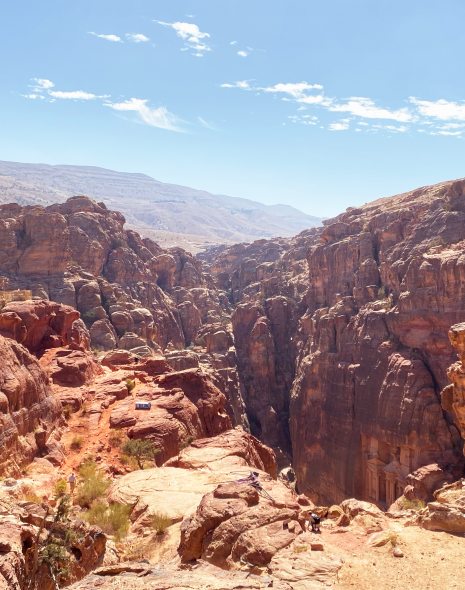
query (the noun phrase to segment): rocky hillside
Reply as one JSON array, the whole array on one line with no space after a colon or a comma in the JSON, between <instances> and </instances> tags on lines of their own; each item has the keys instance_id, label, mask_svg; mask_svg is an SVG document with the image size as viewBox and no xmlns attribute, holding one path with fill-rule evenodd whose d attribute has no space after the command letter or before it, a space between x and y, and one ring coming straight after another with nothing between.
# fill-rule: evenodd
<instances>
[{"instance_id":1,"label":"rocky hillside","mask_svg":"<svg viewBox=\"0 0 465 590\"><path fill-rule=\"evenodd\" d=\"M306 214L288 205L265 205L256 201L222 195L213 195L207 192L160 182L143 174L122 173L95 167L73 166L53 166L38 164L27 164L0 161L0 204L14 202L24 205L36 205L47 206L54 203L60 203L77 194L85 194L97 201L103 201L110 209L119 211L124 214L130 227L166 246L185 244L188 251L200 251L207 244L231 244L266 237L294 235L303 229L321 224L321 218Z\"/></svg>"}]
</instances>

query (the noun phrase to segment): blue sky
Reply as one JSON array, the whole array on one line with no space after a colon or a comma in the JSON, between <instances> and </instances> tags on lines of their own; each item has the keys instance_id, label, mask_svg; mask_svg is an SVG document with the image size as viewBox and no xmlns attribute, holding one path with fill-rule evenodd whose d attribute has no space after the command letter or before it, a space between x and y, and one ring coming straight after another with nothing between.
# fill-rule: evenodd
<instances>
[{"instance_id":1,"label":"blue sky","mask_svg":"<svg viewBox=\"0 0 465 590\"><path fill-rule=\"evenodd\" d=\"M332 216L351 206L432 183L465 176L465 84L464 69L465 39L460 28L465 19L465 2L458 0L316 0L221 0L100 0L73 2L66 0L18 0L1 5L0 160L100 166L122 171L145 173L159 180L228 195L293 205L310 214Z\"/></svg>"}]
</instances>

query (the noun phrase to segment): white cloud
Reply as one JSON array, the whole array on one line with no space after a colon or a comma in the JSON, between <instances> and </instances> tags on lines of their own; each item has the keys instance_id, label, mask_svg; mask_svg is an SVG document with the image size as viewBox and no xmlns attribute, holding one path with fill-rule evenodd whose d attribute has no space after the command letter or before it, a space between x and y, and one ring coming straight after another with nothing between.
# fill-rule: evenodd
<instances>
[{"instance_id":1,"label":"white cloud","mask_svg":"<svg viewBox=\"0 0 465 590\"><path fill-rule=\"evenodd\" d=\"M211 36L207 33L203 33L199 30L198 26L192 23L185 23L179 22L171 23L167 23L160 21L154 21L166 27L172 27L176 32L179 37L186 39L191 36L195 37L198 39Z\"/></svg>"},{"instance_id":2,"label":"white cloud","mask_svg":"<svg viewBox=\"0 0 465 590\"><path fill-rule=\"evenodd\" d=\"M367 123L362 121L357 123L359 125L366 126L370 125Z\"/></svg>"},{"instance_id":3,"label":"white cloud","mask_svg":"<svg viewBox=\"0 0 465 590\"><path fill-rule=\"evenodd\" d=\"M395 127L397 126L389 125L373 125L373 128L380 129L385 129L389 131L402 133L408 131L410 127L405 126Z\"/></svg>"},{"instance_id":4,"label":"white cloud","mask_svg":"<svg viewBox=\"0 0 465 590\"><path fill-rule=\"evenodd\" d=\"M222 84L221 87L228 88L238 88L246 90L252 90L247 80L243 81L238 81L233 84Z\"/></svg>"},{"instance_id":5,"label":"white cloud","mask_svg":"<svg viewBox=\"0 0 465 590\"><path fill-rule=\"evenodd\" d=\"M307 107L303 106L301 106L296 110L301 111L307 110Z\"/></svg>"},{"instance_id":6,"label":"white cloud","mask_svg":"<svg viewBox=\"0 0 465 590\"><path fill-rule=\"evenodd\" d=\"M31 93L32 94L24 95L20 95L26 98L33 99L43 99L45 98L43 95Z\"/></svg>"},{"instance_id":7,"label":"white cloud","mask_svg":"<svg viewBox=\"0 0 465 590\"><path fill-rule=\"evenodd\" d=\"M295 98L306 97L304 90L305 91L316 89L322 89L323 87L317 84L313 85L310 85L305 82L299 83L279 83L274 86L261 89L267 92L283 92L289 94Z\"/></svg>"},{"instance_id":8,"label":"white cloud","mask_svg":"<svg viewBox=\"0 0 465 590\"><path fill-rule=\"evenodd\" d=\"M430 101L423 101L419 100L414 97L410 97L410 102L416 106L420 115L431 117L442 120L465 120L465 104L459 104L455 102L451 102L441 99L434 102Z\"/></svg>"},{"instance_id":9,"label":"white cloud","mask_svg":"<svg viewBox=\"0 0 465 590\"><path fill-rule=\"evenodd\" d=\"M334 131L346 130L349 128L349 124L345 123L333 123L329 125L329 130Z\"/></svg>"},{"instance_id":10,"label":"white cloud","mask_svg":"<svg viewBox=\"0 0 465 590\"><path fill-rule=\"evenodd\" d=\"M187 16L189 18L195 18L196 15L185 14L185 16Z\"/></svg>"},{"instance_id":11,"label":"white cloud","mask_svg":"<svg viewBox=\"0 0 465 590\"><path fill-rule=\"evenodd\" d=\"M243 51L238 51L237 53L239 56L246 57L249 55L247 52Z\"/></svg>"},{"instance_id":12,"label":"white cloud","mask_svg":"<svg viewBox=\"0 0 465 590\"><path fill-rule=\"evenodd\" d=\"M33 78L32 80L36 83L30 86L37 92L41 92L42 90L47 89L54 87L54 85L50 80Z\"/></svg>"},{"instance_id":13,"label":"white cloud","mask_svg":"<svg viewBox=\"0 0 465 590\"><path fill-rule=\"evenodd\" d=\"M121 38L115 35L111 34L107 35L103 34L98 34L94 32L89 32L87 33L104 39L105 39L109 41L116 42L122 42Z\"/></svg>"},{"instance_id":14,"label":"white cloud","mask_svg":"<svg viewBox=\"0 0 465 590\"><path fill-rule=\"evenodd\" d=\"M208 129L214 130L218 130L214 126L210 124L202 118L203 117L198 116L198 120Z\"/></svg>"},{"instance_id":15,"label":"white cloud","mask_svg":"<svg viewBox=\"0 0 465 590\"><path fill-rule=\"evenodd\" d=\"M366 118L385 119L393 119L402 122L408 122L413 120L414 118L410 111L406 108L401 109L394 111L377 107L371 99L360 97L353 97L345 104L338 104L329 106L329 111L340 112L349 112L354 115Z\"/></svg>"},{"instance_id":16,"label":"white cloud","mask_svg":"<svg viewBox=\"0 0 465 590\"><path fill-rule=\"evenodd\" d=\"M104 105L118 111L132 111L137 112L143 122L151 126L174 131L184 131L177 126L178 121L177 117L168 111L165 107L153 108L148 107L147 104L148 100L132 98L120 103L107 103Z\"/></svg>"},{"instance_id":17,"label":"white cloud","mask_svg":"<svg viewBox=\"0 0 465 590\"><path fill-rule=\"evenodd\" d=\"M137 43L150 41L149 40L149 38L142 34L131 34L127 33L125 36L129 41Z\"/></svg>"},{"instance_id":18,"label":"white cloud","mask_svg":"<svg viewBox=\"0 0 465 590\"><path fill-rule=\"evenodd\" d=\"M237 41L234 41L230 42L231 45L233 45L237 44Z\"/></svg>"},{"instance_id":19,"label":"white cloud","mask_svg":"<svg viewBox=\"0 0 465 590\"><path fill-rule=\"evenodd\" d=\"M97 98L106 98L106 96L99 96L79 90L79 91L64 92L62 91L50 91L49 89L48 94L56 98L65 99L70 99L91 100Z\"/></svg>"},{"instance_id":20,"label":"white cloud","mask_svg":"<svg viewBox=\"0 0 465 590\"><path fill-rule=\"evenodd\" d=\"M178 36L184 40L188 48L183 48L182 50L189 48L197 51L191 55L202 57L202 51L210 51L210 47L205 42L200 44L199 39L210 37L210 35L199 30L198 26L193 23L184 23L182 22L168 23L161 21L153 21L164 26L173 28Z\"/></svg>"},{"instance_id":21,"label":"white cloud","mask_svg":"<svg viewBox=\"0 0 465 590\"><path fill-rule=\"evenodd\" d=\"M462 131L450 132L446 131L438 131L437 133L442 135L449 136L459 136L464 132Z\"/></svg>"}]
</instances>

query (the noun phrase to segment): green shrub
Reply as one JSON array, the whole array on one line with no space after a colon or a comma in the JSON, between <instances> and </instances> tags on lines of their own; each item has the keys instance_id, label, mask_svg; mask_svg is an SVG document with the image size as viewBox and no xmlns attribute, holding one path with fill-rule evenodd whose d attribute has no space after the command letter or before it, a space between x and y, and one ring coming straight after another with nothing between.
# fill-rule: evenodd
<instances>
[{"instance_id":1,"label":"green shrub","mask_svg":"<svg viewBox=\"0 0 465 590\"><path fill-rule=\"evenodd\" d=\"M81 415L86 415L88 410L88 407L86 403L83 403L81 407Z\"/></svg>"},{"instance_id":2,"label":"green shrub","mask_svg":"<svg viewBox=\"0 0 465 590\"><path fill-rule=\"evenodd\" d=\"M160 449L154 446L152 442L148 440L136 439L130 439L123 444L122 449L123 453L129 457L133 457L136 461L139 469L144 469L144 461L150 460L154 461L155 455L160 452Z\"/></svg>"},{"instance_id":3,"label":"green shrub","mask_svg":"<svg viewBox=\"0 0 465 590\"><path fill-rule=\"evenodd\" d=\"M107 479L106 475L104 472L97 468L97 466L92 460L88 459L81 466L79 470L80 482L76 492L76 502L82 507L90 508L93 503L103 497L111 484L111 481Z\"/></svg>"},{"instance_id":4,"label":"green shrub","mask_svg":"<svg viewBox=\"0 0 465 590\"><path fill-rule=\"evenodd\" d=\"M92 324L96 321L96 313L94 310L90 310L81 314L81 318L84 322L88 328Z\"/></svg>"},{"instance_id":5,"label":"green shrub","mask_svg":"<svg viewBox=\"0 0 465 590\"><path fill-rule=\"evenodd\" d=\"M74 410L72 405L68 404L64 406L62 410L63 411L63 415L67 421L69 419Z\"/></svg>"},{"instance_id":6,"label":"green shrub","mask_svg":"<svg viewBox=\"0 0 465 590\"><path fill-rule=\"evenodd\" d=\"M166 513L161 512L159 513L155 513L152 517L150 522L150 526L156 531L157 535L163 534L166 530L172 523L171 519L168 517Z\"/></svg>"},{"instance_id":7,"label":"green shrub","mask_svg":"<svg viewBox=\"0 0 465 590\"><path fill-rule=\"evenodd\" d=\"M75 435L72 440L70 445L73 450L78 450L82 448L84 441L84 437L81 435Z\"/></svg>"},{"instance_id":8,"label":"green shrub","mask_svg":"<svg viewBox=\"0 0 465 590\"><path fill-rule=\"evenodd\" d=\"M196 438L192 435L190 435L186 437L183 442L179 445L181 450L186 448L191 445L191 444L195 439Z\"/></svg>"},{"instance_id":9,"label":"green shrub","mask_svg":"<svg viewBox=\"0 0 465 590\"><path fill-rule=\"evenodd\" d=\"M88 511L83 516L86 521L90 524L99 526L105 534L114 536L115 540L120 541L126 534L130 525L130 518L131 506L112 504L108 505L100 502L94 502Z\"/></svg>"},{"instance_id":10,"label":"green shrub","mask_svg":"<svg viewBox=\"0 0 465 590\"><path fill-rule=\"evenodd\" d=\"M135 382L129 378L128 377L125 381L129 393L133 390L135 386Z\"/></svg>"},{"instance_id":11,"label":"green shrub","mask_svg":"<svg viewBox=\"0 0 465 590\"><path fill-rule=\"evenodd\" d=\"M54 495L56 499L61 498L65 496L67 492L67 484L66 480L62 478L63 479L59 479L55 485L54 490Z\"/></svg>"}]
</instances>

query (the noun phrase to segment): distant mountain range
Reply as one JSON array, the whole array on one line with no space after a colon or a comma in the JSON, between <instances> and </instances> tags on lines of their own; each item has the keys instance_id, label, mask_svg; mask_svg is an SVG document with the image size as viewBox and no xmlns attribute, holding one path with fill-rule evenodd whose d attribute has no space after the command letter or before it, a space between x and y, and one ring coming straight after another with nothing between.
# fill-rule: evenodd
<instances>
[{"instance_id":1,"label":"distant mountain range","mask_svg":"<svg viewBox=\"0 0 465 590\"><path fill-rule=\"evenodd\" d=\"M160 182L144 174L118 172L97 167L15 163L0 160L0 204L14 202L24 205L48 205L66 200L69 196L84 194L98 201L103 201L109 209L121 211L125 216L128 226L159 242L165 247L179 245L195 252L207 245L225 243L249 242L264 238L292 236L307 228L321 225L322 218L309 215L288 205L265 205L256 201L222 195L217 195L187 187Z\"/></svg>"}]
</instances>

